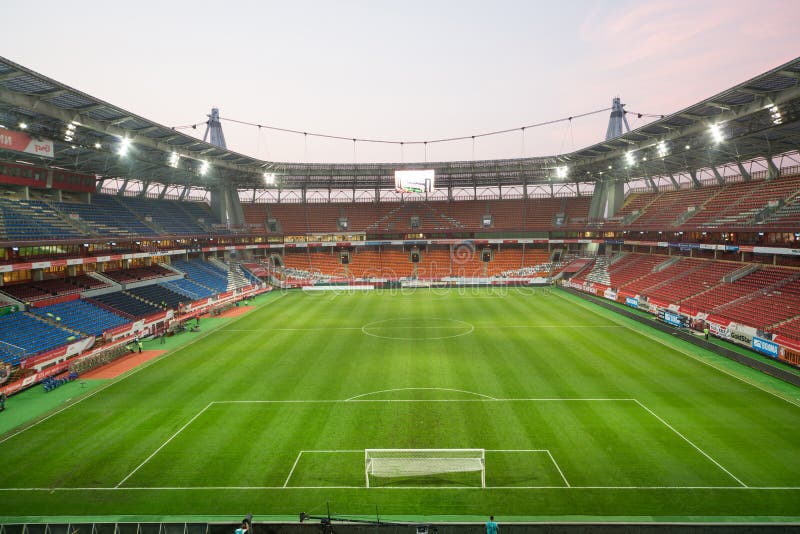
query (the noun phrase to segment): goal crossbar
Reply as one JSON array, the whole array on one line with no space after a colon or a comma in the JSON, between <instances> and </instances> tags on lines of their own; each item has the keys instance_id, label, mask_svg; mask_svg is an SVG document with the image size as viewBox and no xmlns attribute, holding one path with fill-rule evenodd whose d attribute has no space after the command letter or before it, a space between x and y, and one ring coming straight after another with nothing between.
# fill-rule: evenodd
<instances>
[{"instance_id":1,"label":"goal crossbar","mask_svg":"<svg viewBox=\"0 0 800 534\"><path fill-rule=\"evenodd\" d=\"M370 476L391 478L398 477L424 476L445 473L468 472L481 472L481 487L485 487L485 449L365 449L365 472L366 486L370 488Z\"/></svg>"}]
</instances>

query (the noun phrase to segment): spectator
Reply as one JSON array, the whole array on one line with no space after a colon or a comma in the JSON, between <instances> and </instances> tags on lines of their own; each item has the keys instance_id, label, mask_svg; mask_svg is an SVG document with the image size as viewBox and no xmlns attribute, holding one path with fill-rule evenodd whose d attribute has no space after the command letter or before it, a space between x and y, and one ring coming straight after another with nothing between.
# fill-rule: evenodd
<instances>
[{"instance_id":1,"label":"spectator","mask_svg":"<svg viewBox=\"0 0 800 534\"><path fill-rule=\"evenodd\" d=\"M499 528L498 524L494 521L494 516L492 515L489 520L486 524L486 534L499 534Z\"/></svg>"}]
</instances>

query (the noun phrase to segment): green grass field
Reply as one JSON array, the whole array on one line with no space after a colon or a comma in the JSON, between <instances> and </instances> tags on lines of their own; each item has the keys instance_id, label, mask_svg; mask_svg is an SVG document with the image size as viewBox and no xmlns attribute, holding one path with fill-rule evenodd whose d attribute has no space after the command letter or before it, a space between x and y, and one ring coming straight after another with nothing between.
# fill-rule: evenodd
<instances>
[{"instance_id":1,"label":"green grass field","mask_svg":"<svg viewBox=\"0 0 800 534\"><path fill-rule=\"evenodd\" d=\"M483 289L345 294L272 293L259 301L258 309L193 338L190 343L114 381L101 385L35 424L6 434L0 443L0 514L8 521L37 517L91 516L109 518L239 517L249 511L259 518L295 518L301 512L375 517L475 520L492 513L502 520L610 520L798 521L800 513L800 391L560 291ZM486 489L476 473L375 479L365 488L364 452L368 448L486 448Z\"/></svg>"}]
</instances>

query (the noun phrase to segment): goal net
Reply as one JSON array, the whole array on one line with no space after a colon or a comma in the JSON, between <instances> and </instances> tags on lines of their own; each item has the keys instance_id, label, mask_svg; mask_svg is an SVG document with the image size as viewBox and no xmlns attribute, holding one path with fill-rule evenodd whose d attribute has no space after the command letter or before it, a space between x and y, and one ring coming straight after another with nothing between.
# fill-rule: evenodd
<instances>
[{"instance_id":1,"label":"goal net","mask_svg":"<svg viewBox=\"0 0 800 534\"><path fill-rule=\"evenodd\" d=\"M365 470L366 486L370 488L370 477L416 477L449 473L480 472L481 482L481 487L485 487L485 449L365 449Z\"/></svg>"}]
</instances>

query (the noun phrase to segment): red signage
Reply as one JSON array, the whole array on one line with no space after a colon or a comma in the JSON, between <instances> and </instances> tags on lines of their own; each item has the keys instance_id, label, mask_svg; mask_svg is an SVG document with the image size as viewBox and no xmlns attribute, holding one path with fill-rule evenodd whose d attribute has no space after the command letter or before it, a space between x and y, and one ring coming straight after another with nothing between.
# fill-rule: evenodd
<instances>
[{"instance_id":1,"label":"red signage","mask_svg":"<svg viewBox=\"0 0 800 534\"><path fill-rule=\"evenodd\" d=\"M22 132L0 128L0 148L10 150L27 153L50 158L54 158L54 146L52 141L48 140L33 139L31 136Z\"/></svg>"}]
</instances>

